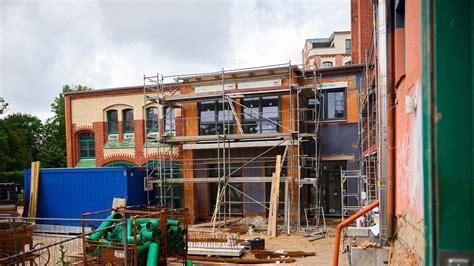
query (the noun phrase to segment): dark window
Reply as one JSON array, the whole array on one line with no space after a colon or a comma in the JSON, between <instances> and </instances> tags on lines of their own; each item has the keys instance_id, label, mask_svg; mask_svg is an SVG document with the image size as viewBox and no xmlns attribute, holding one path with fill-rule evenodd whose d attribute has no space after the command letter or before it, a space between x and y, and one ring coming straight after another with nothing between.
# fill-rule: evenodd
<instances>
[{"instance_id":1,"label":"dark window","mask_svg":"<svg viewBox=\"0 0 474 266\"><path fill-rule=\"evenodd\" d=\"M337 90L327 90L323 91L322 98L323 116L322 120L336 120L345 119L346 115L345 107L346 103L345 94L345 89L339 89Z\"/></svg>"},{"instance_id":2,"label":"dark window","mask_svg":"<svg viewBox=\"0 0 474 266\"><path fill-rule=\"evenodd\" d=\"M114 134L118 133L118 114L117 110L109 110L108 112L107 110L107 115L108 133L110 134Z\"/></svg>"},{"instance_id":3,"label":"dark window","mask_svg":"<svg viewBox=\"0 0 474 266\"><path fill-rule=\"evenodd\" d=\"M157 132L158 130L158 108L154 107L150 107L146 109L146 131L149 132Z\"/></svg>"},{"instance_id":4,"label":"dark window","mask_svg":"<svg viewBox=\"0 0 474 266\"><path fill-rule=\"evenodd\" d=\"M325 68L334 66L333 65L333 63L329 61L326 61L322 63L322 67Z\"/></svg>"},{"instance_id":5,"label":"dark window","mask_svg":"<svg viewBox=\"0 0 474 266\"><path fill-rule=\"evenodd\" d=\"M351 65L353 63L350 61L348 61L344 64L347 65Z\"/></svg>"},{"instance_id":6,"label":"dark window","mask_svg":"<svg viewBox=\"0 0 474 266\"><path fill-rule=\"evenodd\" d=\"M345 53L351 53L351 41L350 39L346 39L345 42Z\"/></svg>"},{"instance_id":7,"label":"dark window","mask_svg":"<svg viewBox=\"0 0 474 266\"><path fill-rule=\"evenodd\" d=\"M176 129L175 113L175 109L168 107L166 107L164 113L165 111L164 127L164 131L167 132L174 132Z\"/></svg>"},{"instance_id":8,"label":"dark window","mask_svg":"<svg viewBox=\"0 0 474 266\"><path fill-rule=\"evenodd\" d=\"M123 127L123 132L126 133L130 133L134 131L134 127L133 123L134 119L133 114L133 110L131 109L126 109L122 111Z\"/></svg>"},{"instance_id":9,"label":"dark window","mask_svg":"<svg viewBox=\"0 0 474 266\"><path fill-rule=\"evenodd\" d=\"M80 160L81 159L94 159L95 157L95 146L94 137L93 133L89 132L78 133L79 153Z\"/></svg>"},{"instance_id":10,"label":"dark window","mask_svg":"<svg viewBox=\"0 0 474 266\"><path fill-rule=\"evenodd\" d=\"M225 203L229 201L229 195L230 197L231 213L234 214L241 215L243 211L242 207L243 195L239 192L233 188L229 186L227 190L226 196L224 199ZM212 213L214 211L216 204L216 200L219 187L217 183L209 183L209 199L210 207L209 211ZM230 164L230 169L228 169L229 165L226 163L226 175L228 175L230 170L231 177L242 177L242 169L238 169L243 165L239 164ZM218 164L208 164L208 177L212 177L216 178L219 177ZM230 183L230 185L243 192L243 183ZM220 208L222 213L226 209L225 211L228 212L228 204L221 204ZM223 166L221 163L220 176L224 176L223 170Z\"/></svg>"},{"instance_id":11,"label":"dark window","mask_svg":"<svg viewBox=\"0 0 474 266\"><path fill-rule=\"evenodd\" d=\"M313 121L318 120L315 118L318 118L317 115L320 109L320 99L318 98L311 98L308 100L308 104L307 113L306 111L307 116L306 120L309 121Z\"/></svg>"},{"instance_id":12,"label":"dark window","mask_svg":"<svg viewBox=\"0 0 474 266\"><path fill-rule=\"evenodd\" d=\"M227 101L221 101L204 101L199 104L199 135L213 135L226 133L226 134L230 134L234 132L233 128L234 121L232 112Z\"/></svg>"},{"instance_id":13,"label":"dark window","mask_svg":"<svg viewBox=\"0 0 474 266\"><path fill-rule=\"evenodd\" d=\"M247 98L241 100L242 108L242 126L244 133L270 133L279 131L279 126L276 124L280 122L279 105L279 96L265 96L263 97Z\"/></svg>"},{"instance_id":14,"label":"dark window","mask_svg":"<svg viewBox=\"0 0 474 266\"><path fill-rule=\"evenodd\" d=\"M283 214L284 212L285 190L285 183L283 179L283 178L287 176L287 172L286 161L280 171L280 178L281 180L279 190L279 208L278 206L279 213ZM275 163L273 162L265 162L265 176L268 177L272 177L275 170ZM270 203L271 191L272 182L265 182L265 199L268 204Z\"/></svg>"}]
</instances>

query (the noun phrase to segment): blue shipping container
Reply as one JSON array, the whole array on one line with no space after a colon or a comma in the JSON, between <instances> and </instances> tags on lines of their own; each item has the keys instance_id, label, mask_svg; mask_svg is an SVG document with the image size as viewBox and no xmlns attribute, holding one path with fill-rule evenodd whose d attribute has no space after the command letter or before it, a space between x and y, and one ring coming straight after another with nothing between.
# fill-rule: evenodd
<instances>
[{"instance_id":1,"label":"blue shipping container","mask_svg":"<svg viewBox=\"0 0 474 266\"><path fill-rule=\"evenodd\" d=\"M37 217L42 218L81 218L81 215L85 213L110 209L112 206L113 198L125 198L129 206L133 205L146 204L146 193L144 190L144 178L145 174L144 170L139 168L117 167L108 167L104 168L74 168L40 169ZM25 198L28 203L29 198L31 170L24 170L25 194ZM62 221L38 221L40 223L66 225L80 225L80 222ZM90 216L94 219L104 218L107 214Z\"/></svg>"}]
</instances>

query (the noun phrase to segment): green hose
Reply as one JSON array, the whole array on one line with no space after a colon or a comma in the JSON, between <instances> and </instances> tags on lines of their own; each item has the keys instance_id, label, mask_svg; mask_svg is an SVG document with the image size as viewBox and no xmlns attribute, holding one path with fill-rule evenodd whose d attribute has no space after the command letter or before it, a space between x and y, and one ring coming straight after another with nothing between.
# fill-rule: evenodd
<instances>
[{"instance_id":1,"label":"green hose","mask_svg":"<svg viewBox=\"0 0 474 266\"><path fill-rule=\"evenodd\" d=\"M147 264L145 265L150 266L157 266L159 253L159 245L156 243L151 243L148 250Z\"/></svg>"},{"instance_id":2,"label":"green hose","mask_svg":"<svg viewBox=\"0 0 474 266\"><path fill-rule=\"evenodd\" d=\"M88 240L98 241L104 236L105 232L105 230L100 230L106 228L112 225L115 221L111 221L111 220L115 220L122 219L123 217L122 213L116 212L111 214L106 218L106 220L102 222L100 226L95 230L97 231L93 233L89 236Z\"/></svg>"}]
</instances>

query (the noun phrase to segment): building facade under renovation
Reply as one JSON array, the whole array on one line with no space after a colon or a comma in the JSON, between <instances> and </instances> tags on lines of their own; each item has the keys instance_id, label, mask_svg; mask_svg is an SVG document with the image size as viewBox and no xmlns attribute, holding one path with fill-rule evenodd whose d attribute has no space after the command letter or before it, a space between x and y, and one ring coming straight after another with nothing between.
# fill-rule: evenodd
<instances>
[{"instance_id":1,"label":"building facade under renovation","mask_svg":"<svg viewBox=\"0 0 474 266\"><path fill-rule=\"evenodd\" d=\"M305 209L323 208L326 215L341 215L343 205L358 205L357 200L343 197L345 192L356 192L359 188L357 182L341 184L341 171L358 168L357 126L358 112L358 87L362 65L352 65L321 69L284 64L278 65L200 74L144 77L144 85L132 87L116 88L70 93L65 96L67 135L68 167L138 166L146 168L148 177L145 187L149 192L149 203L175 207L188 207L195 219L209 219L218 210L219 215L265 214L270 200L272 175L275 171L277 155L281 156L280 164L281 176L279 213L288 218L287 223L300 223Z\"/></svg>"}]
</instances>

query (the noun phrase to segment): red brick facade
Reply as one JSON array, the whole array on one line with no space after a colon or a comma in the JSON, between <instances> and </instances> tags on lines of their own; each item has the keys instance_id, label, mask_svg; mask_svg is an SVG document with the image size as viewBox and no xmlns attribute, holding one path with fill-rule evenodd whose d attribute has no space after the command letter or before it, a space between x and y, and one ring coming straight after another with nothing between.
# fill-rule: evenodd
<instances>
[{"instance_id":1,"label":"red brick facade","mask_svg":"<svg viewBox=\"0 0 474 266\"><path fill-rule=\"evenodd\" d=\"M372 4L370 0L351 0L351 25L352 59L352 64L359 64L364 62L365 52L369 44L373 30L373 8Z\"/></svg>"}]
</instances>

